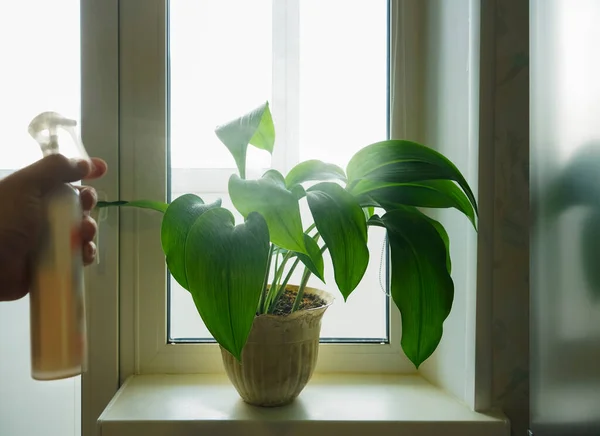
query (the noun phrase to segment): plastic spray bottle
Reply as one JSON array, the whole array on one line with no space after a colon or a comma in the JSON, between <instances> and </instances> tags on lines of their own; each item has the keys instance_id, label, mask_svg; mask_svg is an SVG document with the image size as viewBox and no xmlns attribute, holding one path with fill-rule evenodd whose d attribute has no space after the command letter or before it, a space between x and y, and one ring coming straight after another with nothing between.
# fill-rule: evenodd
<instances>
[{"instance_id":1,"label":"plastic spray bottle","mask_svg":"<svg viewBox=\"0 0 600 436\"><path fill-rule=\"evenodd\" d=\"M33 278L30 294L31 360L32 378L39 380L51 380L76 376L85 371L87 360L87 346L82 252L80 233L83 214L78 191L69 184L63 184L46 196L46 213L44 226L33 264ZM54 112L45 112L33 118L28 129L29 133L39 144L44 156L60 153L69 158L90 159L76 131L77 122Z\"/></svg>"}]
</instances>

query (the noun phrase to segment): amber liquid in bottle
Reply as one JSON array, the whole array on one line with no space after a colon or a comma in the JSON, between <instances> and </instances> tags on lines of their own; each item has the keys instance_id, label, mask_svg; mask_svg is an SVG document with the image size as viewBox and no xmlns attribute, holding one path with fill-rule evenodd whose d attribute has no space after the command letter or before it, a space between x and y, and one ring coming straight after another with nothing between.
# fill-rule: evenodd
<instances>
[{"instance_id":1,"label":"amber liquid in bottle","mask_svg":"<svg viewBox=\"0 0 600 436\"><path fill-rule=\"evenodd\" d=\"M84 309L83 264L81 252L80 230L82 215L78 192L72 186L65 184L49 194L46 199L47 212L45 226L35 260L34 275L30 296L31 352L32 378L39 380L51 380L70 377L81 374L85 369L86 343L85 318Z\"/></svg>"}]
</instances>

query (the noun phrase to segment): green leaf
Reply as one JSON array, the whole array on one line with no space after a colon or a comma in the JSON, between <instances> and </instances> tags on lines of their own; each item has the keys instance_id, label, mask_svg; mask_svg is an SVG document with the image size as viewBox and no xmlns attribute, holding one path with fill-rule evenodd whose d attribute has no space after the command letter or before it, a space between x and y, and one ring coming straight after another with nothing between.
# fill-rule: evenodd
<instances>
[{"instance_id":1,"label":"green leaf","mask_svg":"<svg viewBox=\"0 0 600 436\"><path fill-rule=\"evenodd\" d=\"M392 297L401 314L402 320L402 334L401 345L407 356L417 368L435 351L443 334L443 323L451 310L454 293L454 285L447 268L447 253L445 244L435 226L421 214L407 208L394 210L385 214L381 219L387 230L391 248L391 261L392 267L391 290Z\"/></svg>"},{"instance_id":2,"label":"green leaf","mask_svg":"<svg viewBox=\"0 0 600 436\"><path fill-rule=\"evenodd\" d=\"M463 192L452 180L428 180L409 183L394 183L362 179L351 190L352 194L359 198L359 203L363 200L362 196L367 195L388 211L399 205L434 208L455 208L467 216L476 230L477 227L475 212L469 200Z\"/></svg>"},{"instance_id":3,"label":"green leaf","mask_svg":"<svg viewBox=\"0 0 600 436\"><path fill-rule=\"evenodd\" d=\"M326 244L330 253L334 269L335 280L345 300L360 282L367 268L369 259L369 251L367 245L367 228L364 212L354 197L336 183L324 182L311 187L307 192L307 200L318 231Z\"/></svg>"},{"instance_id":4,"label":"green leaf","mask_svg":"<svg viewBox=\"0 0 600 436\"><path fill-rule=\"evenodd\" d=\"M420 215L424 219L429 221L434 227L437 231L440 237L444 243L446 250L446 264L448 273L450 274L452 269L451 264L450 247L450 243L448 234L443 225L439 222L429 217L415 207L409 206L401 206L395 205L394 207L385 211L388 211L400 209ZM379 216L373 214L368 221L368 225L372 225L381 227L385 227Z\"/></svg>"},{"instance_id":5,"label":"green leaf","mask_svg":"<svg viewBox=\"0 0 600 436\"><path fill-rule=\"evenodd\" d=\"M269 255L269 235L265 220L257 213L250 214L244 224L234 227L234 217L227 209L215 208L206 212L196 220L190 231L185 248L186 254L186 269L191 293L198 311L206 326L219 344L239 360L254 320L262 290L263 281Z\"/></svg>"},{"instance_id":6,"label":"green leaf","mask_svg":"<svg viewBox=\"0 0 600 436\"><path fill-rule=\"evenodd\" d=\"M247 148L249 144L266 151L272 154L275 140L275 131L271 114L268 102L265 103L248 113L223 125L218 126L215 131L217 136L221 141L230 151L234 158L242 179L246 178L246 160Z\"/></svg>"},{"instance_id":7,"label":"green leaf","mask_svg":"<svg viewBox=\"0 0 600 436\"><path fill-rule=\"evenodd\" d=\"M166 257L166 262L171 273L177 282L185 289L189 289L185 266L185 248L190 230L195 221L204 213L209 210L221 206L221 201L220 199L210 204L205 204L201 198L192 194L185 194L175 199L166 210L162 221L161 230L161 239L162 247Z\"/></svg>"},{"instance_id":8,"label":"green leaf","mask_svg":"<svg viewBox=\"0 0 600 436\"><path fill-rule=\"evenodd\" d=\"M324 273L324 260L320 248L315 240L307 234L304 234L304 241L309 255L296 252L294 253L307 268L325 284Z\"/></svg>"},{"instance_id":9,"label":"green leaf","mask_svg":"<svg viewBox=\"0 0 600 436\"><path fill-rule=\"evenodd\" d=\"M263 178L272 180L276 184L285 188L285 181L283 175L278 171L274 169L269 169L263 174Z\"/></svg>"},{"instance_id":10,"label":"green leaf","mask_svg":"<svg viewBox=\"0 0 600 436\"><path fill-rule=\"evenodd\" d=\"M154 210L163 213L167 210L169 204L162 202L153 201L145 200L139 200L135 201L98 201L96 206L97 208L118 207L129 207L142 208Z\"/></svg>"},{"instance_id":11,"label":"green leaf","mask_svg":"<svg viewBox=\"0 0 600 436\"><path fill-rule=\"evenodd\" d=\"M286 186L289 188L295 185L310 181L316 181L339 180L345 182L346 180L346 176L342 168L335 165L322 162L318 160L309 160L300 163L290 170L290 171L286 177Z\"/></svg>"},{"instance_id":12,"label":"green leaf","mask_svg":"<svg viewBox=\"0 0 600 436\"><path fill-rule=\"evenodd\" d=\"M450 246L449 237L443 225L439 222L433 219L432 219L416 209L415 208L415 212L419 213L427 220L428 220L437 231L440 237L444 243L446 251L446 267L449 274L451 274L452 267L451 265Z\"/></svg>"},{"instance_id":13,"label":"green leaf","mask_svg":"<svg viewBox=\"0 0 600 436\"><path fill-rule=\"evenodd\" d=\"M308 254L305 246L300 211L298 201L293 193L286 189L283 176L275 170L269 170L260 180L244 180L236 175L232 175L229 181L229 191L232 202L238 211L246 218L251 212L259 212L265 219L269 229L271 240L275 245L290 250Z\"/></svg>"},{"instance_id":14,"label":"green leaf","mask_svg":"<svg viewBox=\"0 0 600 436\"><path fill-rule=\"evenodd\" d=\"M306 192L302 185L297 184L297 185L292 186L289 190L293 193L295 198L298 200L302 199L305 195L306 197Z\"/></svg>"},{"instance_id":15,"label":"green leaf","mask_svg":"<svg viewBox=\"0 0 600 436\"><path fill-rule=\"evenodd\" d=\"M373 206L369 206L367 207L363 207L363 211L365 215L365 219L368 220L374 215L374 208Z\"/></svg>"},{"instance_id":16,"label":"green leaf","mask_svg":"<svg viewBox=\"0 0 600 436\"><path fill-rule=\"evenodd\" d=\"M451 271L451 265L450 246L449 237L445 229L441 223L429 217L420 211L416 207L406 206L398 206L390 210L400 209L417 214L421 216L430 222L438 232L440 237L444 243L446 250L446 262L447 270L450 275ZM385 227L381 219L378 215L374 215L369 218L367 224L370 226L374 226Z\"/></svg>"},{"instance_id":17,"label":"green leaf","mask_svg":"<svg viewBox=\"0 0 600 436\"><path fill-rule=\"evenodd\" d=\"M399 140L388 140L372 144L362 149L353 156L347 167L347 173L351 191L363 179L393 183L402 183L442 179L453 180L457 182L464 191L477 215L477 206L475 197L463 176L453 163L440 153L426 146L409 141Z\"/></svg>"},{"instance_id":18,"label":"green leaf","mask_svg":"<svg viewBox=\"0 0 600 436\"><path fill-rule=\"evenodd\" d=\"M372 215L367 222L368 226L375 226L385 228L385 226L380 216L376 214L374 215Z\"/></svg>"}]
</instances>

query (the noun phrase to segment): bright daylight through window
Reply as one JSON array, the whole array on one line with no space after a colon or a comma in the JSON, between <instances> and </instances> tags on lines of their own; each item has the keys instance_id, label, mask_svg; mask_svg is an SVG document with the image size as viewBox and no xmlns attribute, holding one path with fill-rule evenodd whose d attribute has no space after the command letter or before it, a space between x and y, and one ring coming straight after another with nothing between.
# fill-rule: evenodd
<instances>
[{"instance_id":1,"label":"bright daylight through window","mask_svg":"<svg viewBox=\"0 0 600 436\"><path fill-rule=\"evenodd\" d=\"M226 192L229 175L237 171L233 158L214 133L214 127L269 101L276 130L275 152L272 156L251 146L248 150L248 177L258 177L271 167L285 174L300 161L317 159L345 167L353 154L366 145L386 138L388 129L388 2L384 0L312 0L290 1L258 0L249 1L233 0L171 0L169 8L169 64L170 201L185 193L195 193L207 203L221 198L225 207L235 212ZM330 256L325 254L325 284L312 276L308 285L330 292L337 299L323 320L321 340L340 342L387 342L389 319L384 231L378 228L369 230L370 261L362 282L345 303L335 284ZM168 320L170 341L208 341L211 337L198 314L190 294L170 277ZM303 224L309 222L310 214L305 199L301 203ZM290 283L300 284L302 269L298 268ZM243 221L242 215L235 214L236 224Z\"/></svg>"}]
</instances>

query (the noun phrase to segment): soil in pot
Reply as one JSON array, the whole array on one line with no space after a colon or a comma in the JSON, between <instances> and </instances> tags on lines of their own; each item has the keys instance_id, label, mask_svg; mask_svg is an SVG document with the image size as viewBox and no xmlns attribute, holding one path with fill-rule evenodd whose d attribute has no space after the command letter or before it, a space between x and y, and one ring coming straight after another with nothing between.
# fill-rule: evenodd
<instances>
[{"instance_id":1,"label":"soil in pot","mask_svg":"<svg viewBox=\"0 0 600 436\"><path fill-rule=\"evenodd\" d=\"M290 315L297 295L297 290L293 289L286 289L275 307L273 315L283 316ZM317 295L312 293L304 293L302 300L299 306L299 310L313 309L322 307L328 304L324 299Z\"/></svg>"}]
</instances>

